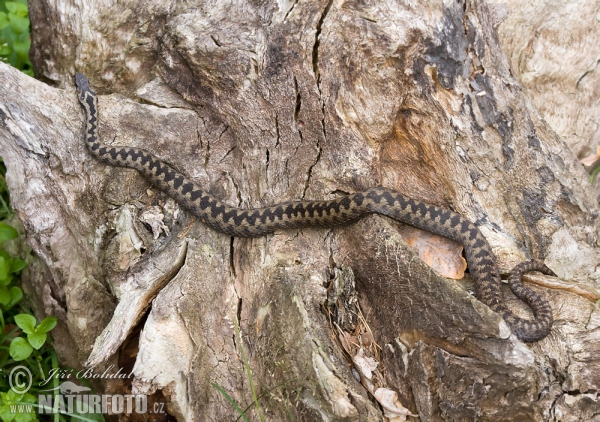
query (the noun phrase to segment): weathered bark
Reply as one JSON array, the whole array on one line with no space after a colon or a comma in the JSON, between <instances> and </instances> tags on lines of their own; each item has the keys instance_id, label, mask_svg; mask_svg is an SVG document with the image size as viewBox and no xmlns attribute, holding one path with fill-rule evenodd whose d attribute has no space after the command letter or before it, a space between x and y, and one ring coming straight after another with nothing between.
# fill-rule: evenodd
<instances>
[{"instance_id":1,"label":"weathered bark","mask_svg":"<svg viewBox=\"0 0 600 422\"><path fill-rule=\"evenodd\" d=\"M535 3L508 1L508 8L499 8L500 19L506 18L499 27L499 35L516 77L524 84L534 103L549 124L580 159L598 154L600 142L600 75L598 68L600 57L600 34L597 30L600 14L598 2L594 0L577 1L544 1ZM600 177L596 177L593 184L596 197L600 202ZM595 170L600 164L596 162L590 166L589 171Z\"/></svg>"},{"instance_id":2,"label":"weathered bark","mask_svg":"<svg viewBox=\"0 0 600 422\"><path fill-rule=\"evenodd\" d=\"M597 29L600 18L599 4L596 0L520 2L511 0L506 2L507 12L503 21L498 27L500 39L516 77L525 85L537 109L542 113L549 124L580 159L596 150L600 142L600 74L597 70L600 59L600 33Z\"/></svg>"},{"instance_id":3,"label":"weathered bark","mask_svg":"<svg viewBox=\"0 0 600 422\"><path fill-rule=\"evenodd\" d=\"M172 413L182 420L225 420L238 415L210 383L218 383L241 405L251 398L233 322L239 316L246 351L259 394L279 385L262 402L269 419L322 420L383 420L382 408L355 378L337 336L355 326L356 298L375 341L381 348L376 386L397 389L402 404L423 420L549 420L562 411L563 419L600 412L594 396L600 387L600 312L587 297L561 289L539 289L551 300L556 322L550 337L528 347L514 337L500 317L469 294L469 281L458 284L431 271L402 240L396 223L374 215L346 228L281 232L254 240L231 238L207 228L131 170L109 167L90 158L83 141L83 118L71 86L74 70L85 72L99 93L100 130L104 143L143 147L181 170L227 203L245 208L296 199L323 199L381 184L421 200L452 208L476 222L494 249L503 273L524 259L543 259L562 279L592 292L599 287L598 205L575 155L547 125L511 73L495 32L495 16L483 2L410 3L345 1L197 2L193 6L159 1L103 3L91 10L69 2L31 1L33 60L39 78L64 90L35 81L0 63L0 139L13 201L35 255L26 283L37 312L62 317L54 341L63 361L73 366L125 364L129 355L135 361L133 391L149 393L162 389ZM527 315L527 309L506 290L505 295L512 308ZM129 388L115 381L107 390Z\"/></svg>"}]
</instances>

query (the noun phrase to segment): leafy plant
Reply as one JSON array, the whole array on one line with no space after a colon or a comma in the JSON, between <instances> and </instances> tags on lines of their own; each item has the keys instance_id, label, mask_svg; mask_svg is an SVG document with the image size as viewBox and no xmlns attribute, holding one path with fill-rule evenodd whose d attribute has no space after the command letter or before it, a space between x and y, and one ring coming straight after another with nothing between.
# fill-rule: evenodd
<instances>
[{"instance_id":1,"label":"leafy plant","mask_svg":"<svg viewBox=\"0 0 600 422\"><path fill-rule=\"evenodd\" d=\"M0 59L27 74L33 77L33 69L28 54L31 42L30 35L30 24L26 0L18 0L16 1L0 1Z\"/></svg>"},{"instance_id":2,"label":"leafy plant","mask_svg":"<svg viewBox=\"0 0 600 422\"><path fill-rule=\"evenodd\" d=\"M14 420L17 422L28 422L37 420L37 416L33 410L34 405L27 408L23 407L20 408L29 410L22 413L14 413L13 408L18 405L28 404L32 405L36 403L36 398L32 395L27 393L23 394L19 394L11 389L6 393L0 392L1 403L0 408L0 418L5 422L10 422Z\"/></svg>"},{"instance_id":3,"label":"leafy plant","mask_svg":"<svg viewBox=\"0 0 600 422\"><path fill-rule=\"evenodd\" d=\"M12 212L9 201L9 194L5 178L6 168L0 156L0 419L4 422L28 422L38 420L39 416L32 409L38 407L36 395L45 383L50 372L60 370L55 352L47 342L47 333L55 327L57 320L53 317L44 318L38 325L34 316L21 303L24 294L18 284L20 280L19 274L27 265L24 260L12 256L5 250L1 248L3 241L18 238L18 231L2 221L11 216ZM0 0L0 60L33 77L33 70L28 55L31 42L30 37L30 24L26 0L5 1ZM19 394L10 388L9 375L13 367L18 364L26 367L31 374L31 388L27 393ZM72 419L94 422L105 420L101 415L94 415L90 418L82 415L69 415L56 413L53 418L55 422L62 422ZM58 378L53 378L52 383L54 387L58 387Z\"/></svg>"},{"instance_id":4,"label":"leafy plant","mask_svg":"<svg viewBox=\"0 0 600 422\"><path fill-rule=\"evenodd\" d=\"M26 268L26 261L12 256L2 247L4 241L15 239L20 235L15 228L4 222L0 221L0 419L4 422L28 422L38 420L38 416L33 409L38 408L37 395L46 383L49 374L60 369L55 352L47 341L47 333L55 327L57 319L53 317L46 318L38 324L31 312L22 305L23 292L18 285L21 271ZM26 367L31 375L31 387L27 393L19 394L11 388L9 377L12 369L18 365ZM0 220L8 216L12 215L5 179L6 169L0 158ZM56 422L64 422L68 420L74 420L94 422L104 420L101 414L86 415L57 413L53 416ZM59 384L59 380L55 378L51 381L55 389Z\"/></svg>"},{"instance_id":5,"label":"leafy plant","mask_svg":"<svg viewBox=\"0 0 600 422\"><path fill-rule=\"evenodd\" d=\"M0 248L0 304L7 310L11 308L21 300L23 296L22 290L17 286L9 286L17 274L26 267L26 263L21 259L12 257L4 250ZM0 244L6 240L14 239L18 237L18 232L12 227L6 223L0 222ZM2 327L4 326L2 320Z\"/></svg>"},{"instance_id":6,"label":"leafy plant","mask_svg":"<svg viewBox=\"0 0 600 422\"><path fill-rule=\"evenodd\" d=\"M35 317L22 304L23 292L18 285L21 271L26 268L26 262L19 258L12 256L2 247L3 242L18 238L19 234L15 228L4 222L0 221L0 419L4 422L28 422L38 420L38 416L33 409L38 407L36 395L42 382L47 378L51 370L59 370L56 354L47 342L47 334L56 324L56 318L52 317L46 318L37 326ZM32 386L28 392L21 395L11 388L9 377L12 369L18 365L25 366L31 375ZM0 157L0 220L4 219L12 215L7 186L5 180L6 168ZM68 420L62 415L55 414L56 422ZM21 330L27 337L20 335ZM2 1L0 7L5 5Z\"/></svg>"},{"instance_id":7,"label":"leafy plant","mask_svg":"<svg viewBox=\"0 0 600 422\"><path fill-rule=\"evenodd\" d=\"M20 304L23 297L23 293L20 287L13 284L18 282L20 278L19 274L27 265L25 261L19 258L13 257L5 250L0 247L0 419L4 422L27 422L39 419L31 407L37 407L34 393L38 391L42 381L46 379L52 369L58 369L58 363L54 351L47 343L47 333L55 327L57 320L54 316L46 318L38 325L34 316ZM9 378L12 368L18 365L25 366L31 375L31 390L24 394L18 394L11 387ZM18 238L18 231L4 222L0 222L0 246L5 241Z\"/></svg>"},{"instance_id":8,"label":"leafy plant","mask_svg":"<svg viewBox=\"0 0 600 422\"><path fill-rule=\"evenodd\" d=\"M27 339L20 337L14 338L11 342L9 350L11 357L16 361L20 361L29 357L33 351L33 349L38 350L45 344L47 337L46 333L53 329L57 323L56 317L48 317L42 320L40 324L36 326L36 320L33 315L25 314L20 314L13 317L16 323L27 335Z\"/></svg>"}]
</instances>

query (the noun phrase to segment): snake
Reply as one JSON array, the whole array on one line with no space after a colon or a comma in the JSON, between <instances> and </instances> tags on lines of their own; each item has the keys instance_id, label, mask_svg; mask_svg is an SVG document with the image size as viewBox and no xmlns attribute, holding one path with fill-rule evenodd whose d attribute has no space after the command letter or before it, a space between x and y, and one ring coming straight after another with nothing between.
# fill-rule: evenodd
<instances>
[{"instance_id":1,"label":"snake","mask_svg":"<svg viewBox=\"0 0 600 422\"><path fill-rule=\"evenodd\" d=\"M331 228L352 223L370 214L378 214L392 219L455 240L462 245L473 282L475 297L502 317L519 340L526 342L536 342L549 335L553 322L552 310L549 303L544 297L521 282L521 278L524 273L535 270L547 275L556 276L554 272L543 263L535 260L523 262L514 268L507 282L513 294L530 306L534 319L521 318L511 311L503 301L501 276L492 248L477 226L468 219L453 211L413 199L391 189L383 187L375 187L334 199L318 201L292 201L261 208L245 209L230 207L207 193L203 188L180 172L143 149L123 146L105 146L100 143L98 129L98 103L96 94L84 74L76 73L75 81L78 100L85 114L85 141L92 156L108 165L135 169L144 177L207 225L218 231L232 236L245 237L258 237L284 229L298 229L312 227Z\"/></svg>"}]
</instances>

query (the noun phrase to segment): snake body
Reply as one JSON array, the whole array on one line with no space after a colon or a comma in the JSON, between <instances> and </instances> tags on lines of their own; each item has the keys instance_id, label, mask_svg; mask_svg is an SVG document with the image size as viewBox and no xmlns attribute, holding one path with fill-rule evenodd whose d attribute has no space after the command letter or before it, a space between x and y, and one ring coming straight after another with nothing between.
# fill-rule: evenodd
<instances>
[{"instance_id":1,"label":"snake body","mask_svg":"<svg viewBox=\"0 0 600 422\"><path fill-rule=\"evenodd\" d=\"M243 237L259 237L277 230L310 227L331 227L347 224L374 213L453 239L463 245L474 283L475 296L504 318L516 336L522 341L533 342L544 338L550 331L553 321L550 305L543 297L521 283L521 276L525 271L536 270L549 275L556 275L541 262L529 261L516 266L509 280L509 285L514 294L530 306L534 314L534 320L520 318L507 308L502 300L500 272L490 245L477 227L469 220L454 212L409 198L390 189L378 187L333 200L288 202L262 208L250 209L240 209L229 207L207 193L199 186L179 172L142 149L126 147L107 147L99 143L97 97L85 76L78 73L75 78L79 101L86 115L86 142L94 158L110 165L133 168L209 226L228 235Z\"/></svg>"}]
</instances>

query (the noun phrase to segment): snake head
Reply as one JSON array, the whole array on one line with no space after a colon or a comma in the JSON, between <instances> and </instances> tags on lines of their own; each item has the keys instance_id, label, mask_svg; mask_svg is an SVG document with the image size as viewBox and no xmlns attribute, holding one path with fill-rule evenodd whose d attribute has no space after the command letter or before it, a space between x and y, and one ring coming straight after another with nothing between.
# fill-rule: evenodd
<instances>
[{"instance_id":1,"label":"snake head","mask_svg":"<svg viewBox=\"0 0 600 422\"><path fill-rule=\"evenodd\" d=\"M90 94L95 95L95 92L91 88L88 80L86 76L80 73L75 73L75 83L80 102L85 102L86 94Z\"/></svg>"}]
</instances>

